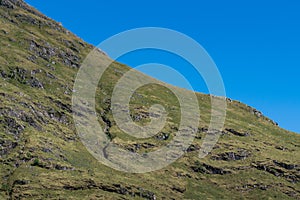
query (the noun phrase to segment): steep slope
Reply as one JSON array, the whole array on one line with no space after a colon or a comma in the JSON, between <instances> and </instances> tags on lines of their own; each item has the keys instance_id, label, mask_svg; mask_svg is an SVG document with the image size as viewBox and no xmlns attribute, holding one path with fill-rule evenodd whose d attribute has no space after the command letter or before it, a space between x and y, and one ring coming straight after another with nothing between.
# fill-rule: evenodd
<instances>
[{"instance_id":1,"label":"steep slope","mask_svg":"<svg viewBox=\"0 0 300 200\"><path fill-rule=\"evenodd\" d=\"M265 117L258 111L237 101L227 100L227 116L224 130L218 143L210 154L203 159L199 159L197 151L200 147L207 130L210 114L210 96L197 93L201 114L201 118L195 141L183 157L171 165L161 170L143 174L130 174L117 171L103 165L90 155L77 136L72 118L71 101L75 77L82 61L94 47L86 43L71 33L56 22L46 17L20 0L0 0L0 160L0 199L300 199L300 136L282 129L271 120ZM178 129L179 104L174 95L160 85L148 85L137 90L131 104L131 115L136 122L143 124L149 119L148 107L159 102L165 106L170 115L167 126L155 137L136 140L119 130L114 121L110 109L110 99L113 87L125 72L131 68L119 63L113 63L99 82L96 108L99 118L99 123L106 127L107 136L115 143L129 150L142 153L154 150L168 143L173 138L172 131Z\"/></svg>"}]
</instances>

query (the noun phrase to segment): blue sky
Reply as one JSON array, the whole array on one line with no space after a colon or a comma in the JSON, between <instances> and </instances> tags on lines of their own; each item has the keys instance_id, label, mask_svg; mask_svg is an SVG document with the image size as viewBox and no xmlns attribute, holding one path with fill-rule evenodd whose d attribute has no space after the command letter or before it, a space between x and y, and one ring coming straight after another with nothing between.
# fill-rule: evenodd
<instances>
[{"instance_id":1,"label":"blue sky","mask_svg":"<svg viewBox=\"0 0 300 200\"><path fill-rule=\"evenodd\" d=\"M48 16L60 22L67 28L86 41L95 45L115 34L129 29L141 27L161 27L173 29L192 37L204 47L216 63L222 75L228 97L241 101L262 111L265 115L277 121L281 127L300 133L299 117L300 111L300 14L300 1L296 0L284 1L260 1L256 0L248 1L235 0L225 1L217 0L165 1L160 0L144 1L138 0L124 1L108 0L104 1L94 0L79 1L63 0L25 0ZM148 52L137 52L126 55L119 59L122 62L134 67L147 62L156 62L165 64L179 69L191 83L195 90L207 92L206 88L201 77L194 76L193 72L189 70L188 64L172 55L149 50ZM166 81L173 82L171 78L160 73L157 77Z\"/></svg>"}]
</instances>

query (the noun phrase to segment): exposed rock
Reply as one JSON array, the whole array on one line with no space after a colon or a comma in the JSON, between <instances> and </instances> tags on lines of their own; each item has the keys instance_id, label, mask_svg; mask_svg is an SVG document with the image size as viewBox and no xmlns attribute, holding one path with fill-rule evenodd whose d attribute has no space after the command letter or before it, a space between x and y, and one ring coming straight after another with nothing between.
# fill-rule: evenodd
<instances>
[{"instance_id":1,"label":"exposed rock","mask_svg":"<svg viewBox=\"0 0 300 200\"><path fill-rule=\"evenodd\" d=\"M30 86L35 88L39 88L43 89L44 87L42 82L37 79L34 75L37 73L40 73L39 70L34 70L30 72L24 69L19 67L15 67L10 69L9 73L8 73L3 70L1 71L0 75L1 77L10 79L17 80L19 83L24 84L30 85Z\"/></svg>"},{"instance_id":2,"label":"exposed rock","mask_svg":"<svg viewBox=\"0 0 300 200\"><path fill-rule=\"evenodd\" d=\"M146 119L150 117L148 116L150 116L148 112L137 111L139 112L136 114L130 114L131 118L132 116L133 121L139 122L140 121L143 119Z\"/></svg>"},{"instance_id":3,"label":"exposed rock","mask_svg":"<svg viewBox=\"0 0 300 200\"><path fill-rule=\"evenodd\" d=\"M38 19L31 16L30 15L16 14L15 16L17 20L23 23L27 23L33 25L42 26L43 24L44 23L40 20L38 20Z\"/></svg>"},{"instance_id":4,"label":"exposed rock","mask_svg":"<svg viewBox=\"0 0 300 200\"><path fill-rule=\"evenodd\" d=\"M255 167L260 170L262 170L272 174L276 176L282 176L284 175L284 171L280 169L276 168L272 167L274 166L269 166L268 164L258 163Z\"/></svg>"},{"instance_id":5,"label":"exposed rock","mask_svg":"<svg viewBox=\"0 0 300 200\"><path fill-rule=\"evenodd\" d=\"M215 197L213 192L218 190L223 191L222 197L226 198L242 196L246 198L273 198L286 195L298 199L300 193L298 187L300 164L296 162L299 148L297 137L292 133L288 135L289 139L278 142L287 132L275 127L268 129L270 123L276 123L265 118L262 113L230 99L226 99L231 111L227 125L235 129L209 131L208 128L198 128L196 139L217 135L226 134L203 161L204 163L193 162L197 157L201 141L196 141L185 151L190 152L165 169L147 174L137 174L127 175L104 166L97 169L99 163L87 151L76 133L72 115L72 94L77 92L70 87L74 82L75 75L79 67L82 60L94 47L85 43L73 35L63 35L67 32L60 24L48 19L20 0L0 0L0 32L1 38L0 76L2 89L0 93L0 173L1 177L0 188L0 199L70 199L83 197L93 199L119 198L124 199L157 199L156 195L151 190L158 192L160 199L165 199L200 198L196 188L213 187L202 194L204 198ZM152 138L142 139L132 141L121 133L114 121L110 107L110 98L114 82L130 69L115 62L109 72L109 76L101 79L96 101L97 116L107 135L116 145L144 155L159 148L156 143L165 143L173 137L172 132L178 131L179 123L174 115L169 115L166 126L170 131L160 133ZM142 88L133 94L132 108L140 107L132 115L133 120L143 122L152 117L159 118L159 114L150 112L143 106L158 101L166 102L169 109L177 113L178 108L173 97L169 100L168 95L162 94L160 89L155 91L156 87L151 88L152 92L158 94L153 96ZM209 96L198 94L202 116L200 122L201 126L207 126L211 113ZM84 117L88 113L94 113L93 109L83 108L73 114ZM242 138L251 134L243 132L251 129L257 131L249 140ZM249 118L249 123L240 123L239 115ZM181 131L184 138L193 129L189 127ZM251 166L253 160L263 160L261 162ZM273 185L282 181L282 186ZM252 152L240 148L250 148ZM229 161L244 160L234 163ZM91 141L99 144L102 141ZM103 155L107 157L104 148ZM229 177L230 172L235 174ZM170 158L176 154L171 153ZM216 160L208 160L210 157ZM106 175L112 172L112 176ZM218 182L219 177L223 180ZM265 163L267 157L269 162ZM261 178L262 173L266 174Z\"/></svg>"},{"instance_id":6,"label":"exposed rock","mask_svg":"<svg viewBox=\"0 0 300 200\"><path fill-rule=\"evenodd\" d=\"M51 108L50 108L47 113L50 118L55 120L56 121L57 121L64 124L68 124L69 122L69 121L65 113L64 112L56 111L55 109Z\"/></svg>"},{"instance_id":7,"label":"exposed rock","mask_svg":"<svg viewBox=\"0 0 300 200\"><path fill-rule=\"evenodd\" d=\"M9 33L4 29L1 29L1 32L6 35L7 34Z\"/></svg>"},{"instance_id":8,"label":"exposed rock","mask_svg":"<svg viewBox=\"0 0 300 200\"><path fill-rule=\"evenodd\" d=\"M0 76L3 78L7 78L7 73L6 72L2 70L0 73Z\"/></svg>"},{"instance_id":9,"label":"exposed rock","mask_svg":"<svg viewBox=\"0 0 300 200\"><path fill-rule=\"evenodd\" d=\"M79 66L80 58L76 55L71 52L67 52L61 51L60 52L58 56L60 58L61 58L64 64L71 67L78 68Z\"/></svg>"},{"instance_id":10,"label":"exposed rock","mask_svg":"<svg viewBox=\"0 0 300 200\"><path fill-rule=\"evenodd\" d=\"M125 148L130 151L132 152L136 152L142 149L150 149L156 146L154 144L146 143L140 143L142 144L137 143L136 144L128 145L127 144Z\"/></svg>"},{"instance_id":11,"label":"exposed rock","mask_svg":"<svg viewBox=\"0 0 300 200\"><path fill-rule=\"evenodd\" d=\"M42 58L47 61L49 62L51 58L57 55L58 49L54 47L52 47L49 43L45 42L42 42L45 44L41 44L35 41L36 40L32 40L30 41L29 42L29 50L33 52L34 52L35 56Z\"/></svg>"},{"instance_id":12,"label":"exposed rock","mask_svg":"<svg viewBox=\"0 0 300 200\"><path fill-rule=\"evenodd\" d=\"M38 74L44 72L40 69L34 69L36 70L31 70L31 75L33 75Z\"/></svg>"},{"instance_id":13,"label":"exposed rock","mask_svg":"<svg viewBox=\"0 0 300 200\"><path fill-rule=\"evenodd\" d=\"M229 152L221 153L215 156L212 156L213 161L214 160L218 160L231 161L244 160L250 156L251 155L249 151L242 149L244 150L240 150L236 152Z\"/></svg>"},{"instance_id":14,"label":"exposed rock","mask_svg":"<svg viewBox=\"0 0 300 200\"><path fill-rule=\"evenodd\" d=\"M175 176L178 178L192 178L192 177L189 173L181 172L176 172Z\"/></svg>"},{"instance_id":15,"label":"exposed rock","mask_svg":"<svg viewBox=\"0 0 300 200\"><path fill-rule=\"evenodd\" d=\"M256 109L249 106L248 107L250 110L251 114L252 114L259 118L263 118L270 122L271 123L276 126L278 126L278 123L264 116L262 112L257 110Z\"/></svg>"},{"instance_id":16,"label":"exposed rock","mask_svg":"<svg viewBox=\"0 0 300 200\"><path fill-rule=\"evenodd\" d=\"M191 168L194 172L198 172L208 174L220 174L218 175L230 174L231 172L231 171L224 169L215 167L204 163L200 163L199 161L196 161L194 165Z\"/></svg>"},{"instance_id":17,"label":"exposed rock","mask_svg":"<svg viewBox=\"0 0 300 200\"><path fill-rule=\"evenodd\" d=\"M38 57L34 55L31 55L27 57L27 60L32 61L30 62L36 63L36 60Z\"/></svg>"},{"instance_id":18,"label":"exposed rock","mask_svg":"<svg viewBox=\"0 0 300 200\"><path fill-rule=\"evenodd\" d=\"M48 19L49 20L48 18L39 12L28 5L22 0L1 0L0 2L0 6L3 6L10 9L15 9L17 6L23 9L28 12L33 14L39 17L44 19Z\"/></svg>"},{"instance_id":19,"label":"exposed rock","mask_svg":"<svg viewBox=\"0 0 300 200\"><path fill-rule=\"evenodd\" d=\"M198 128L197 133L195 137L197 139L201 139L203 135L202 135L203 133L207 134L216 135L225 135L226 133L226 132L218 130L209 130L209 129L205 127L200 127L202 128Z\"/></svg>"},{"instance_id":20,"label":"exposed rock","mask_svg":"<svg viewBox=\"0 0 300 200\"><path fill-rule=\"evenodd\" d=\"M17 123L17 121L13 118L5 116L4 115L3 119L0 119L0 124L4 124L4 129L5 127L6 132L11 133L15 135L19 135L23 131L25 127Z\"/></svg>"},{"instance_id":21,"label":"exposed rock","mask_svg":"<svg viewBox=\"0 0 300 200\"><path fill-rule=\"evenodd\" d=\"M142 148L148 149L151 148L155 147L155 145L150 143L146 143L148 142L144 143L141 144Z\"/></svg>"},{"instance_id":22,"label":"exposed rock","mask_svg":"<svg viewBox=\"0 0 300 200\"><path fill-rule=\"evenodd\" d=\"M18 119L24 122L37 129L37 130L41 130L41 128L38 124L34 119L33 117L28 114L28 113L23 110L17 109L13 110L9 108L0 108L0 116L4 115L4 118L8 118L7 121L8 119L7 124L9 120L10 122L11 123L17 123L14 118ZM22 129L26 128L21 125L15 126L18 126L14 128L17 128L19 130L24 130ZM9 124L12 126L14 124Z\"/></svg>"},{"instance_id":23,"label":"exposed rock","mask_svg":"<svg viewBox=\"0 0 300 200\"><path fill-rule=\"evenodd\" d=\"M173 185L172 190L174 190L180 193L184 193L186 190L186 188L184 187L174 186Z\"/></svg>"},{"instance_id":24,"label":"exposed rock","mask_svg":"<svg viewBox=\"0 0 300 200\"><path fill-rule=\"evenodd\" d=\"M24 113L22 113L20 117L20 118L22 121L27 123L31 126L39 130L41 130L41 129L32 117Z\"/></svg>"},{"instance_id":25,"label":"exposed rock","mask_svg":"<svg viewBox=\"0 0 300 200\"><path fill-rule=\"evenodd\" d=\"M15 5L9 0L1 0L0 3L0 5L10 9L14 9L15 7Z\"/></svg>"},{"instance_id":26,"label":"exposed rock","mask_svg":"<svg viewBox=\"0 0 300 200\"><path fill-rule=\"evenodd\" d=\"M145 108L141 107L137 107L139 108L135 108L135 112L137 113L133 114L130 114L134 122L135 121L137 122L142 120L145 119L149 119L150 117L155 118L159 118L161 115L157 113L153 112L150 112L143 110ZM140 95L137 93L135 93L135 97L139 97Z\"/></svg>"},{"instance_id":27,"label":"exposed rock","mask_svg":"<svg viewBox=\"0 0 300 200\"><path fill-rule=\"evenodd\" d=\"M275 160L273 161L274 163L275 164L280 167L284 168L288 170L290 170L300 167L298 165L294 164L288 164L283 162L279 162Z\"/></svg>"},{"instance_id":28,"label":"exposed rock","mask_svg":"<svg viewBox=\"0 0 300 200\"><path fill-rule=\"evenodd\" d=\"M282 146L275 146L276 149L284 151L288 149Z\"/></svg>"},{"instance_id":29,"label":"exposed rock","mask_svg":"<svg viewBox=\"0 0 300 200\"><path fill-rule=\"evenodd\" d=\"M57 78L52 74L50 72L46 72L46 75L48 78L55 79Z\"/></svg>"},{"instance_id":30,"label":"exposed rock","mask_svg":"<svg viewBox=\"0 0 300 200\"><path fill-rule=\"evenodd\" d=\"M269 122L276 126L280 125L279 124L273 120L269 119L268 120Z\"/></svg>"},{"instance_id":31,"label":"exposed rock","mask_svg":"<svg viewBox=\"0 0 300 200\"><path fill-rule=\"evenodd\" d=\"M38 88L39 88L43 89L44 87L42 83L43 82L40 82L37 78L31 77L32 78L28 81L31 86L31 87Z\"/></svg>"},{"instance_id":32,"label":"exposed rock","mask_svg":"<svg viewBox=\"0 0 300 200\"><path fill-rule=\"evenodd\" d=\"M78 68L79 66L80 58L76 55L70 51L64 51L52 46L52 45L45 41L40 41L38 42L34 40L30 40L32 41L29 41L29 50L34 53L33 58L31 55L30 60L34 61L36 57L39 57L49 62L51 61L53 57L55 57L59 58L61 62L68 66ZM56 65L55 61L52 61L53 66L55 63ZM34 23L36 22L31 22Z\"/></svg>"},{"instance_id":33,"label":"exposed rock","mask_svg":"<svg viewBox=\"0 0 300 200\"><path fill-rule=\"evenodd\" d=\"M10 151L18 146L18 143L7 139L5 138L1 138L0 141L0 157L9 153Z\"/></svg>"},{"instance_id":34,"label":"exposed rock","mask_svg":"<svg viewBox=\"0 0 300 200\"><path fill-rule=\"evenodd\" d=\"M63 171L70 170L74 170L74 168L72 167L64 166L58 165L60 164L55 164L53 168L57 170L62 170Z\"/></svg>"},{"instance_id":35,"label":"exposed rock","mask_svg":"<svg viewBox=\"0 0 300 200\"><path fill-rule=\"evenodd\" d=\"M78 190L93 189L97 189L113 193L124 195L130 195L133 197L138 197L149 200L156 200L156 197L154 193L150 191L146 190L142 188L138 188L131 186L124 186L120 184L110 184L112 185L101 183L96 183L94 180L90 179L89 180L85 180L85 182L80 184L74 185L76 184L72 185L71 184L63 186L64 189L67 190L74 190L74 191Z\"/></svg>"},{"instance_id":36,"label":"exposed rock","mask_svg":"<svg viewBox=\"0 0 300 200\"><path fill-rule=\"evenodd\" d=\"M253 108L251 109L251 113L258 117L259 118L263 117L263 113Z\"/></svg>"},{"instance_id":37,"label":"exposed rock","mask_svg":"<svg viewBox=\"0 0 300 200\"><path fill-rule=\"evenodd\" d=\"M227 101L231 103L232 102L234 101L230 98L226 98Z\"/></svg>"},{"instance_id":38,"label":"exposed rock","mask_svg":"<svg viewBox=\"0 0 300 200\"><path fill-rule=\"evenodd\" d=\"M200 127L202 128L198 128L198 132L203 133L204 133L208 132L208 128L204 127Z\"/></svg>"},{"instance_id":39,"label":"exposed rock","mask_svg":"<svg viewBox=\"0 0 300 200\"><path fill-rule=\"evenodd\" d=\"M250 136L250 133L247 132L243 133L237 131L233 129L224 129L230 133L232 133L234 135L242 137Z\"/></svg>"},{"instance_id":40,"label":"exposed rock","mask_svg":"<svg viewBox=\"0 0 300 200\"><path fill-rule=\"evenodd\" d=\"M168 140L170 135L167 133L161 132L159 133L154 137L158 140Z\"/></svg>"},{"instance_id":41,"label":"exposed rock","mask_svg":"<svg viewBox=\"0 0 300 200\"><path fill-rule=\"evenodd\" d=\"M29 181L27 180L15 180L13 183L13 185L25 185L29 183Z\"/></svg>"},{"instance_id":42,"label":"exposed rock","mask_svg":"<svg viewBox=\"0 0 300 200\"><path fill-rule=\"evenodd\" d=\"M132 196L139 196L145 199L152 200L156 200L156 197L154 193L146 190L142 188L139 188L139 192L136 193Z\"/></svg>"},{"instance_id":43,"label":"exposed rock","mask_svg":"<svg viewBox=\"0 0 300 200\"><path fill-rule=\"evenodd\" d=\"M200 146L196 144L191 144L193 145L190 145L186 151L188 152L192 152L197 151L200 149Z\"/></svg>"},{"instance_id":44,"label":"exposed rock","mask_svg":"<svg viewBox=\"0 0 300 200\"><path fill-rule=\"evenodd\" d=\"M69 112L67 113L72 113L72 110L71 105L67 104L64 103L57 99L53 99L52 97L48 97L54 104L55 102L55 105L63 110Z\"/></svg>"},{"instance_id":45,"label":"exposed rock","mask_svg":"<svg viewBox=\"0 0 300 200\"><path fill-rule=\"evenodd\" d=\"M28 74L27 70L24 69L19 67L15 67L17 68L11 68L11 69L8 75L7 76L8 78L17 80L18 81L21 83L25 84L26 82L27 77L28 79Z\"/></svg>"},{"instance_id":46,"label":"exposed rock","mask_svg":"<svg viewBox=\"0 0 300 200\"><path fill-rule=\"evenodd\" d=\"M52 150L49 148L47 148L43 147L42 150L43 152L48 153L52 153Z\"/></svg>"},{"instance_id":47,"label":"exposed rock","mask_svg":"<svg viewBox=\"0 0 300 200\"><path fill-rule=\"evenodd\" d=\"M275 176L280 177L278 176L286 178L288 181L296 183L300 181L300 174L298 173L291 173L287 171L284 171L284 169L287 170L298 170L295 168L299 167L295 165L289 165L281 162L275 161L273 161L273 166L272 163L259 163L251 164L257 169L265 171Z\"/></svg>"}]
</instances>

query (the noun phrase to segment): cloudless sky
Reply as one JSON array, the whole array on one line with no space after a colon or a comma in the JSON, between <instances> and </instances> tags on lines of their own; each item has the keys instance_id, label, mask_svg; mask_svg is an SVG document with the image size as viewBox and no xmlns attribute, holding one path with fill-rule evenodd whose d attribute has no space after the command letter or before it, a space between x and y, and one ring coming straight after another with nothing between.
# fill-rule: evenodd
<instances>
[{"instance_id":1,"label":"cloudless sky","mask_svg":"<svg viewBox=\"0 0 300 200\"><path fill-rule=\"evenodd\" d=\"M256 0L249 1L233 0L226 1L206 0L174 1L162 0L140 1L134 0L125 1L119 0L88 0L84 1L68 0L25 0L30 4L51 18L62 23L67 28L86 41L95 45L115 34L129 29L141 27L161 27L173 29L183 33L193 38L205 48L217 65L225 83L226 92L228 97L241 101L260 110L267 116L278 122L281 127L300 133L300 45L300 1L296 0L285 1L271 0L260 1ZM201 77L193 76L192 71L187 70L188 64L172 55L155 51L141 52L137 51L124 56L118 60L133 67L149 62L161 62L168 65L184 66L180 70L191 83L195 90L202 92L207 92ZM166 74L166 79L161 75L156 77L166 81L173 82Z\"/></svg>"}]
</instances>

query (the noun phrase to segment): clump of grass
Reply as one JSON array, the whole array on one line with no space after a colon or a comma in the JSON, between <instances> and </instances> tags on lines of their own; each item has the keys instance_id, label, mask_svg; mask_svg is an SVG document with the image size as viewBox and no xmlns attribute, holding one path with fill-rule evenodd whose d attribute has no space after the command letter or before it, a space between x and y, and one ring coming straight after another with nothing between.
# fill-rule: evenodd
<instances>
[{"instance_id":1,"label":"clump of grass","mask_svg":"<svg viewBox=\"0 0 300 200\"><path fill-rule=\"evenodd\" d=\"M7 184L2 184L0 190L3 191L9 191L10 190L10 186Z\"/></svg>"},{"instance_id":2,"label":"clump of grass","mask_svg":"<svg viewBox=\"0 0 300 200\"><path fill-rule=\"evenodd\" d=\"M40 166L41 164L39 159L37 158L35 158L33 162L32 166Z\"/></svg>"}]
</instances>

